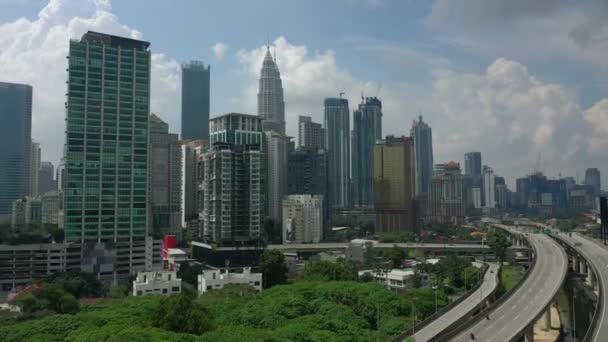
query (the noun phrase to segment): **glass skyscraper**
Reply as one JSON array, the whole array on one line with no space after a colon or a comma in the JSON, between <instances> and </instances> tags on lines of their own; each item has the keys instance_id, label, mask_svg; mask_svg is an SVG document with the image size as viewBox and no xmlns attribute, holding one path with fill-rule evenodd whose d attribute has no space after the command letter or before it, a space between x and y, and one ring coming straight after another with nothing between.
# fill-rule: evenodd
<instances>
[{"instance_id":1,"label":"glass skyscraper","mask_svg":"<svg viewBox=\"0 0 608 342\"><path fill-rule=\"evenodd\" d=\"M210 96L210 66L200 61L193 61L182 65L182 98L181 131L181 139L194 140L209 140Z\"/></svg>"},{"instance_id":2,"label":"glass skyscraper","mask_svg":"<svg viewBox=\"0 0 608 342\"><path fill-rule=\"evenodd\" d=\"M263 120L263 131L273 130L285 135L285 104L283 96L283 88L279 70L275 59L271 56L269 48L267 49L260 74L258 98L258 114Z\"/></svg>"},{"instance_id":3,"label":"glass skyscraper","mask_svg":"<svg viewBox=\"0 0 608 342\"><path fill-rule=\"evenodd\" d=\"M88 31L80 40L70 40L69 53L69 75L67 105L65 165L66 178L64 197L65 236L67 241L83 243L81 268L86 271L105 274L123 275L147 268L145 255L147 230L148 124L150 93L150 50L147 42Z\"/></svg>"},{"instance_id":4,"label":"glass skyscraper","mask_svg":"<svg viewBox=\"0 0 608 342\"><path fill-rule=\"evenodd\" d=\"M32 87L27 85L0 82L0 117L3 121L0 125L0 217L11 213L12 202L28 194L30 177L31 129L32 105Z\"/></svg>"},{"instance_id":5,"label":"glass skyscraper","mask_svg":"<svg viewBox=\"0 0 608 342\"><path fill-rule=\"evenodd\" d=\"M422 116L419 116L418 121L413 122L411 130L411 135L414 145L416 185L415 186L415 194L418 195L424 193L428 194L430 190L431 181L433 173L433 159L432 136L432 130L430 126L422 120Z\"/></svg>"},{"instance_id":6,"label":"glass skyscraper","mask_svg":"<svg viewBox=\"0 0 608 342\"><path fill-rule=\"evenodd\" d=\"M382 139L382 103L377 97L366 97L353 114L353 136L352 147L353 197L353 204L357 207L372 207L374 203L373 176L373 154L376 141Z\"/></svg>"},{"instance_id":7,"label":"glass skyscraper","mask_svg":"<svg viewBox=\"0 0 608 342\"><path fill-rule=\"evenodd\" d=\"M328 174L329 202L331 208L345 208L350 207L350 126L348 100L341 98L326 98L324 101L324 121L327 151L328 153Z\"/></svg>"}]
</instances>

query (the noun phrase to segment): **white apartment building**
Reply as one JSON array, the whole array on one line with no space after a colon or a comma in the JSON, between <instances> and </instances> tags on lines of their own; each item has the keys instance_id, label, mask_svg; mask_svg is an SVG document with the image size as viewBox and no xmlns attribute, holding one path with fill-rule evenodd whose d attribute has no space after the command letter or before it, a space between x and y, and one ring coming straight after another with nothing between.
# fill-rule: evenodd
<instances>
[{"instance_id":1,"label":"white apartment building","mask_svg":"<svg viewBox=\"0 0 608 342\"><path fill-rule=\"evenodd\" d=\"M483 171L484 189L484 193L485 203L484 208L486 212L490 212L494 210L495 206L495 181L494 172L492 168L484 164Z\"/></svg>"},{"instance_id":2,"label":"white apartment building","mask_svg":"<svg viewBox=\"0 0 608 342\"><path fill-rule=\"evenodd\" d=\"M307 195L289 195L284 198L283 203L283 243L317 243L321 241L323 237L323 195Z\"/></svg>"},{"instance_id":3,"label":"white apartment building","mask_svg":"<svg viewBox=\"0 0 608 342\"><path fill-rule=\"evenodd\" d=\"M375 272L371 270L367 270L359 271L359 277L368 274L372 276L375 282L380 283L378 284L386 285L388 280L388 287L395 289L405 289L413 287L414 283L414 279L415 271L412 269L393 269L387 273L381 273Z\"/></svg>"},{"instance_id":4,"label":"white apartment building","mask_svg":"<svg viewBox=\"0 0 608 342\"><path fill-rule=\"evenodd\" d=\"M230 284L247 284L253 287L258 291L262 291L262 273L252 273L250 267L244 267L242 273L232 273L228 270L205 270L202 274L198 275L198 289L199 295L211 290L216 290L221 289Z\"/></svg>"},{"instance_id":5,"label":"white apartment building","mask_svg":"<svg viewBox=\"0 0 608 342\"><path fill-rule=\"evenodd\" d=\"M154 295L162 294L163 295L169 295L181 292L181 279L178 278L175 271L158 271L156 272L138 272L137 277L133 282L133 296Z\"/></svg>"}]
</instances>

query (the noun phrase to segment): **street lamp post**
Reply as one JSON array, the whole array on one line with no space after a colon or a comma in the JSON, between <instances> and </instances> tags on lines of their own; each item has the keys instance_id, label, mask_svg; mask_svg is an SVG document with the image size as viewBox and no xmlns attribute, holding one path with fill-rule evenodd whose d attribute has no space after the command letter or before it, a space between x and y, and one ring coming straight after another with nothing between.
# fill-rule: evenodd
<instances>
[{"instance_id":1,"label":"street lamp post","mask_svg":"<svg viewBox=\"0 0 608 342\"><path fill-rule=\"evenodd\" d=\"M575 309L576 293L576 288L573 287L573 299L572 303L573 319L573 340L576 341L576 313Z\"/></svg>"}]
</instances>

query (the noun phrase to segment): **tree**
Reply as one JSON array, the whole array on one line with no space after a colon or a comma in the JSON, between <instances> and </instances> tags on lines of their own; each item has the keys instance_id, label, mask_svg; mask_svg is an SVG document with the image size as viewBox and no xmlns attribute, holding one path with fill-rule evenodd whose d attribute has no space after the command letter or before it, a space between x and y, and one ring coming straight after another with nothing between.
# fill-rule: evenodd
<instances>
[{"instance_id":1,"label":"tree","mask_svg":"<svg viewBox=\"0 0 608 342\"><path fill-rule=\"evenodd\" d=\"M161 299L149 314L149 320L154 327L181 333L201 334L212 329L212 318L208 309L201 303L183 294L177 294Z\"/></svg>"},{"instance_id":2,"label":"tree","mask_svg":"<svg viewBox=\"0 0 608 342\"><path fill-rule=\"evenodd\" d=\"M65 293L64 295L60 297L58 301L59 303L59 308L61 313L67 313L71 314L75 313L79 311L79 303L77 299L71 294L69 293Z\"/></svg>"},{"instance_id":3,"label":"tree","mask_svg":"<svg viewBox=\"0 0 608 342\"><path fill-rule=\"evenodd\" d=\"M187 282L195 287L197 286L198 279L198 275L203 273L203 265L198 263L193 264L187 263L181 264L181 266L177 274L178 277L182 279L183 282Z\"/></svg>"},{"instance_id":4,"label":"tree","mask_svg":"<svg viewBox=\"0 0 608 342\"><path fill-rule=\"evenodd\" d=\"M61 312L60 299L65 293L64 289L60 285L53 283L47 283L40 288L34 291L32 294L40 300L46 300L48 304L44 307L40 307L39 309L49 309L53 310L57 312Z\"/></svg>"},{"instance_id":5,"label":"tree","mask_svg":"<svg viewBox=\"0 0 608 342\"><path fill-rule=\"evenodd\" d=\"M38 310L40 309L40 304L38 298L31 294L27 294L22 296L16 300L16 304L20 307L21 311L25 313L33 313Z\"/></svg>"},{"instance_id":6,"label":"tree","mask_svg":"<svg viewBox=\"0 0 608 342\"><path fill-rule=\"evenodd\" d=\"M118 299L123 298L128 296L129 292L129 288L128 284L121 284L123 285L119 285L111 287L109 293L110 297L114 299Z\"/></svg>"},{"instance_id":7,"label":"tree","mask_svg":"<svg viewBox=\"0 0 608 342\"><path fill-rule=\"evenodd\" d=\"M330 261L322 261L310 262L306 264L304 271L301 277L302 280L329 281L354 281L358 280L358 272L355 263L351 261L346 261L342 259L338 259L336 262Z\"/></svg>"},{"instance_id":8,"label":"tree","mask_svg":"<svg viewBox=\"0 0 608 342\"><path fill-rule=\"evenodd\" d=\"M511 246L511 242L506 235L500 232L494 232L489 235L488 245L492 250L498 259L500 263L503 263L505 259L507 249Z\"/></svg>"},{"instance_id":9,"label":"tree","mask_svg":"<svg viewBox=\"0 0 608 342\"><path fill-rule=\"evenodd\" d=\"M383 251L382 260L390 262L391 268L400 268L402 265L402 260L406 258L407 254L405 250L400 248L395 245L395 246L390 249L386 250Z\"/></svg>"},{"instance_id":10,"label":"tree","mask_svg":"<svg viewBox=\"0 0 608 342\"><path fill-rule=\"evenodd\" d=\"M266 249L259 258L259 269L261 270L263 277L263 288L269 288L275 285L287 283L287 267L285 263L284 255L281 251L273 249Z\"/></svg>"}]
</instances>

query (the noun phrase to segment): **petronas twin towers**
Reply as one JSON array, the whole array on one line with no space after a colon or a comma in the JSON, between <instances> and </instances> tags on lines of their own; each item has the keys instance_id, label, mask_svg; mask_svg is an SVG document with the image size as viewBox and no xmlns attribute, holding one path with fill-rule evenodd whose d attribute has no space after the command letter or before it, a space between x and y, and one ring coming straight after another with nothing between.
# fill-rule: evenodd
<instances>
[{"instance_id":1,"label":"petronas twin towers","mask_svg":"<svg viewBox=\"0 0 608 342\"><path fill-rule=\"evenodd\" d=\"M283 96L283 92L282 83L279 70L276 61L276 55L274 59L270 52L269 46L267 46L266 54L264 59L259 82L258 103L258 115L263 118L263 125L264 131L275 131L284 135L285 133L285 104Z\"/></svg>"}]
</instances>

